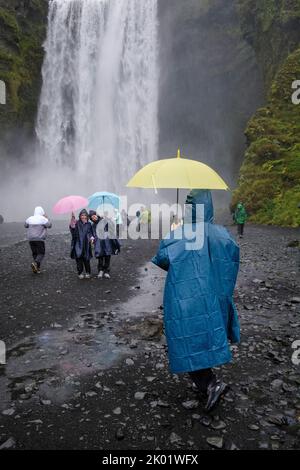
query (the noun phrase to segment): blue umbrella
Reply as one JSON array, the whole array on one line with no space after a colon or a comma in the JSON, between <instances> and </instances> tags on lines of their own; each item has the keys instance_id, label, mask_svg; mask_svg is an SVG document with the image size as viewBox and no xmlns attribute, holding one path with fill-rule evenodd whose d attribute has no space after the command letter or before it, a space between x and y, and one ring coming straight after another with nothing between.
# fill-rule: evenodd
<instances>
[{"instance_id":1,"label":"blue umbrella","mask_svg":"<svg viewBox=\"0 0 300 470\"><path fill-rule=\"evenodd\" d=\"M103 210L105 205L110 205L119 210L120 204L120 197L117 195L113 193L105 192L97 192L88 198L89 203L88 208L96 210L99 206L103 206Z\"/></svg>"}]
</instances>

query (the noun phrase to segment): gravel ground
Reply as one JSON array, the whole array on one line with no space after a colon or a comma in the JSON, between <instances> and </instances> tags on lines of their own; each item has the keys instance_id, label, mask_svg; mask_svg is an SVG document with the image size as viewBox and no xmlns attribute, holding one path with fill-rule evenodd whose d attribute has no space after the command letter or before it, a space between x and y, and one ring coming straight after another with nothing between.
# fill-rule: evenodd
<instances>
[{"instance_id":1,"label":"gravel ground","mask_svg":"<svg viewBox=\"0 0 300 470\"><path fill-rule=\"evenodd\" d=\"M300 447L300 366L292 361L293 343L300 338L298 249L287 245L300 236L295 230L272 227L247 226L245 238L241 242L241 267L235 296L242 327L242 343L233 347L234 361L216 372L230 384L231 389L216 410L209 415L204 412L203 403L186 375L174 376L169 373L162 324L162 297L164 273L148 262L157 250L158 241L124 241L121 255L113 259L111 280L97 280L95 270L92 280L78 281L74 262L69 259L70 238L61 223L56 225L47 242L47 254L42 275L34 275L30 270L30 253L21 224L5 224L0 227L0 268L1 290L0 338L7 344L7 364L0 367L0 447L23 449L191 449L295 449Z\"/></svg>"}]
</instances>

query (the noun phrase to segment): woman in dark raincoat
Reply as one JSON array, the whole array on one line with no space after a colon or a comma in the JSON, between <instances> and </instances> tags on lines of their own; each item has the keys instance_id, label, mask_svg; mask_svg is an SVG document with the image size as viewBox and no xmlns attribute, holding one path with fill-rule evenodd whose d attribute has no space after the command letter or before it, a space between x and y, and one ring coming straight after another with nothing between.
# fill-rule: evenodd
<instances>
[{"instance_id":1,"label":"woman in dark raincoat","mask_svg":"<svg viewBox=\"0 0 300 470\"><path fill-rule=\"evenodd\" d=\"M210 191L202 190L193 190L187 198L187 214L184 225L178 228L162 241L157 255L152 260L155 264L168 272L166 282L164 296L164 322L171 373L183 373L188 372L199 390L209 397L205 408L209 411L214 407L227 389L227 385L216 378L211 368L230 362L232 357L228 341L239 342L240 336L240 331L237 311L232 298L239 267L239 250L238 246L224 227L213 224L213 205ZM204 244L200 249L187 249L187 244L192 241L186 238L186 229L199 229L201 221L197 220L196 204L204 204Z\"/></svg>"},{"instance_id":2,"label":"woman in dark raincoat","mask_svg":"<svg viewBox=\"0 0 300 470\"><path fill-rule=\"evenodd\" d=\"M97 215L96 211L91 210L89 213L90 220L92 221L93 234L94 238L95 256L98 260L98 278L103 278L110 279L110 268L111 256L119 254L121 246L119 241L117 238L115 231L116 228L114 222L108 218L107 213L105 213L104 219ZM101 221L101 227L98 225Z\"/></svg>"},{"instance_id":3,"label":"woman in dark raincoat","mask_svg":"<svg viewBox=\"0 0 300 470\"><path fill-rule=\"evenodd\" d=\"M91 244L94 240L92 226L88 219L88 212L84 209L80 212L78 221L76 221L73 213L69 228L72 236L71 247L71 258L76 260L78 275L80 279L84 279L84 277L88 279L91 277L91 273L90 260L92 257L92 253ZM83 273L85 268L86 274Z\"/></svg>"}]
</instances>

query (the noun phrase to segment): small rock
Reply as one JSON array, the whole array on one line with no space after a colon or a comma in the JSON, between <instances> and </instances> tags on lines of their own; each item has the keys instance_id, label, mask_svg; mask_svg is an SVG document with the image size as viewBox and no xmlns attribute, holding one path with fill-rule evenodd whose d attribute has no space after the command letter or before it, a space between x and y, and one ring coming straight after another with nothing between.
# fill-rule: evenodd
<instances>
[{"instance_id":1,"label":"small rock","mask_svg":"<svg viewBox=\"0 0 300 470\"><path fill-rule=\"evenodd\" d=\"M143 400L145 398L146 394L146 392L136 392L134 396L135 399L138 400Z\"/></svg>"},{"instance_id":2,"label":"small rock","mask_svg":"<svg viewBox=\"0 0 300 470\"><path fill-rule=\"evenodd\" d=\"M211 426L214 430L221 430L226 428L226 423L220 420L219 421L213 422Z\"/></svg>"},{"instance_id":3,"label":"small rock","mask_svg":"<svg viewBox=\"0 0 300 470\"><path fill-rule=\"evenodd\" d=\"M180 436L173 432L172 432L169 438L170 443L173 444L178 444L182 442L182 440Z\"/></svg>"},{"instance_id":4,"label":"small rock","mask_svg":"<svg viewBox=\"0 0 300 470\"><path fill-rule=\"evenodd\" d=\"M113 410L113 414L118 415L122 414L121 413L121 409L122 408L118 407Z\"/></svg>"},{"instance_id":5,"label":"small rock","mask_svg":"<svg viewBox=\"0 0 300 470\"><path fill-rule=\"evenodd\" d=\"M51 405L51 401L49 400L40 399L40 403L43 405Z\"/></svg>"},{"instance_id":6,"label":"small rock","mask_svg":"<svg viewBox=\"0 0 300 470\"><path fill-rule=\"evenodd\" d=\"M282 388L283 382L281 379L275 379L275 380L271 382L271 388L276 390L280 390Z\"/></svg>"},{"instance_id":7,"label":"small rock","mask_svg":"<svg viewBox=\"0 0 300 470\"><path fill-rule=\"evenodd\" d=\"M184 402L183 401L182 405L185 409L190 410L197 408L199 405L199 401L195 400L189 400Z\"/></svg>"},{"instance_id":8,"label":"small rock","mask_svg":"<svg viewBox=\"0 0 300 470\"><path fill-rule=\"evenodd\" d=\"M15 438L10 437L9 439L2 444L0 446L0 450L10 449L15 447L16 443L17 442L13 439Z\"/></svg>"},{"instance_id":9,"label":"small rock","mask_svg":"<svg viewBox=\"0 0 300 470\"><path fill-rule=\"evenodd\" d=\"M260 429L259 426L252 424L248 426L249 429L254 431L258 431Z\"/></svg>"},{"instance_id":10,"label":"small rock","mask_svg":"<svg viewBox=\"0 0 300 470\"><path fill-rule=\"evenodd\" d=\"M206 440L209 445L215 448L222 449L223 447L223 438L221 437L209 437L211 438L207 438Z\"/></svg>"},{"instance_id":11,"label":"small rock","mask_svg":"<svg viewBox=\"0 0 300 470\"><path fill-rule=\"evenodd\" d=\"M131 366L135 365L134 364L134 361L132 359L128 358L127 358L125 362L126 362L126 365Z\"/></svg>"},{"instance_id":12,"label":"small rock","mask_svg":"<svg viewBox=\"0 0 300 470\"><path fill-rule=\"evenodd\" d=\"M2 414L6 416L11 416L15 413L15 409L13 408L9 408L11 409L7 409L3 411L2 410Z\"/></svg>"}]
</instances>

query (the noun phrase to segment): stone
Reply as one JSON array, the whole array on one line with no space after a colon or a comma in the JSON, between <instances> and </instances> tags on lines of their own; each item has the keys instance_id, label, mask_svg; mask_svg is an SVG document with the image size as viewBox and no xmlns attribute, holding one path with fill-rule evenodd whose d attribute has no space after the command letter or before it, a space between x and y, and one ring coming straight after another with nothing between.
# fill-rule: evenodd
<instances>
[{"instance_id":1,"label":"stone","mask_svg":"<svg viewBox=\"0 0 300 470\"><path fill-rule=\"evenodd\" d=\"M135 399L138 400L143 400L145 398L146 394L146 392L136 392L134 396Z\"/></svg>"},{"instance_id":2,"label":"stone","mask_svg":"<svg viewBox=\"0 0 300 470\"><path fill-rule=\"evenodd\" d=\"M197 400L189 400L184 402L183 401L182 406L187 410L191 410L197 408L199 405L199 401Z\"/></svg>"},{"instance_id":3,"label":"stone","mask_svg":"<svg viewBox=\"0 0 300 470\"><path fill-rule=\"evenodd\" d=\"M224 448L223 447L223 438L221 437L211 437L206 439L207 443L212 447L220 449Z\"/></svg>"},{"instance_id":4,"label":"stone","mask_svg":"<svg viewBox=\"0 0 300 470\"><path fill-rule=\"evenodd\" d=\"M16 442L14 438L12 437L9 438L9 439L4 442L4 443L0 445L0 450L12 449L13 448L16 446Z\"/></svg>"},{"instance_id":5,"label":"stone","mask_svg":"<svg viewBox=\"0 0 300 470\"><path fill-rule=\"evenodd\" d=\"M11 408L7 409L3 411L2 412L3 415L7 416L11 416L15 413L15 409L14 408Z\"/></svg>"}]
</instances>

